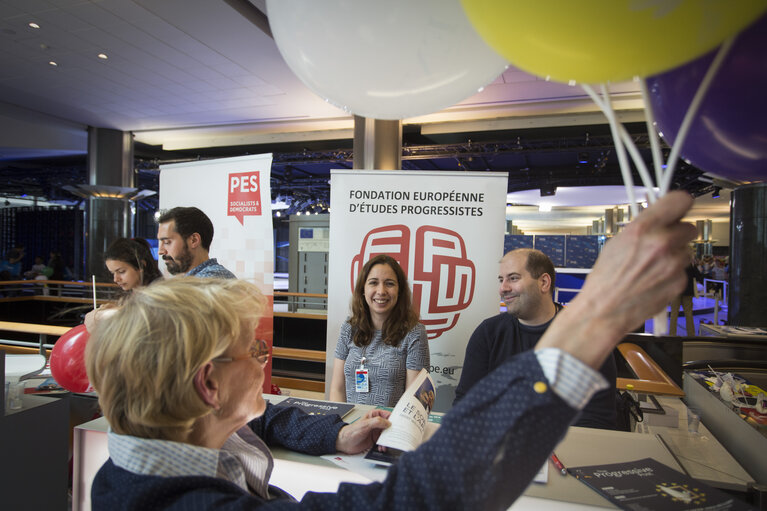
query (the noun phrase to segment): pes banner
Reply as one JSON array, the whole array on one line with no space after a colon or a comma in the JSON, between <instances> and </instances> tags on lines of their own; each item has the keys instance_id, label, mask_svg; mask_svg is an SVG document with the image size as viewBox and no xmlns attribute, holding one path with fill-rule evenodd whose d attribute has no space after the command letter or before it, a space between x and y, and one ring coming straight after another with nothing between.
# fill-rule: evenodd
<instances>
[{"instance_id":1,"label":"pes banner","mask_svg":"<svg viewBox=\"0 0 767 511\"><path fill-rule=\"evenodd\" d=\"M330 382L335 349L341 326L350 314L350 302L356 277L366 261L378 254L387 254L395 258L408 276L416 309L427 331L431 357L430 373L437 387L435 410L443 412L450 408L461 372L466 345L472 332L481 321L499 312L497 285L497 265L503 254L507 180L507 173L477 172L442 172L333 170L331 175L330 252L329 264L326 387Z\"/></svg>"},{"instance_id":2,"label":"pes banner","mask_svg":"<svg viewBox=\"0 0 767 511\"><path fill-rule=\"evenodd\" d=\"M269 300L256 333L271 346L273 334L273 300L274 256L271 208L270 175L272 154L263 154L165 165L161 166L160 179L160 209L165 210L180 206L193 206L202 210L213 221L214 233L209 255L240 278L255 283ZM263 389L269 391L271 387L271 362L270 358ZM160 257L159 266L167 276L164 263Z\"/></svg>"}]
</instances>

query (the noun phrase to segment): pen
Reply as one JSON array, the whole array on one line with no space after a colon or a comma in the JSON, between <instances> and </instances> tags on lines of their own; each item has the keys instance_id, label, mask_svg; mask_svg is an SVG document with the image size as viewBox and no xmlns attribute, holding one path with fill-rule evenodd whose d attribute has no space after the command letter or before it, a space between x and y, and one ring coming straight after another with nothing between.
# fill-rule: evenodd
<instances>
[{"instance_id":1,"label":"pen","mask_svg":"<svg viewBox=\"0 0 767 511\"><path fill-rule=\"evenodd\" d=\"M550 457L551 461L564 477L568 474L566 469L555 453L552 453Z\"/></svg>"}]
</instances>

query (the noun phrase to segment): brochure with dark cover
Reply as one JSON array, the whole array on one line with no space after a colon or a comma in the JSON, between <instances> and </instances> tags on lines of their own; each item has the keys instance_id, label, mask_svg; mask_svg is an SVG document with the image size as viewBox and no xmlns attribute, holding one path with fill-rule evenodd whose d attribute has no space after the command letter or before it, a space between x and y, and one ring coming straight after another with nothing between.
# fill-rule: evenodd
<instances>
[{"instance_id":1,"label":"brochure with dark cover","mask_svg":"<svg viewBox=\"0 0 767 511\"><path fill-rule=\"evenodd\" d=\"M668 467L652 458L646 458L640 460L613 464L568 468L569 473L599 493L621 509L635 511L698 510L714 511L735 510L749 510L753 508L729 495Z\"/></svg>"},{"instance_id":2,"label":"brochure with dark cover","mask_svg":"<svg viewBox=\"0 0 767 511\"><path fill-rule=\"evenodd\" d=\"M364 457L369 460L375 463L386 466L394 464L406 451L391 448L387 448L383 452L378 450L378 445L373 446Z\"/></svg>"},{"instance_id":3,"label":"brochure with dark cover","mask_svg":"<svg viewBox=\"0 0 767 511\"><path fill-rule=\"evenodd\" d=\"M290 406L299 408L311 415L325 415L336 414L342 417L346 416L350 412L354 409L354 404L348 403L343 403L320 401L315 400L290 397L275 405L278 406Z\"/></svg>"}]
</instances>

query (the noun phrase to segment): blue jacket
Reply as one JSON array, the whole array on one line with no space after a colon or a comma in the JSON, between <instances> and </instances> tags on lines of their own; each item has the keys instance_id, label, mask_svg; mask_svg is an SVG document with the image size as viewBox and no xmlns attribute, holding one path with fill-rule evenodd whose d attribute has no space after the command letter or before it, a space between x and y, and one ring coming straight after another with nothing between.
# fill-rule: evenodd
<instances>
[{"instance_id":1,"label":"blue jacket","mask_svg":"<svg viewBox=\"0 0 767 511\"><path fill-rule=\"evenodd\" d=\"M384 482L365 485L343 483L336 494L308 492L299 504L285 499L267 501L247 493L232 483L208 477L163 477L132 474L108 461L97 474L92 487L93 510L150 510L154 509L183 510L223 509L232 510L266 508L275 510L299 507L322 510L382 510L506 509L522 493L566 431L576 412L544 385L534 384L547 381L533 352L525 352L507 361L481 382L443 418L441 426L432 438L418 449L401 457ZM253 427L264 427L268 444L272 418L265 415L264 420ZM281 428L290 426L291 420L285 414ZM308 421L303 418L302 431L309 432Z\"/></svg>"}]
</instances>

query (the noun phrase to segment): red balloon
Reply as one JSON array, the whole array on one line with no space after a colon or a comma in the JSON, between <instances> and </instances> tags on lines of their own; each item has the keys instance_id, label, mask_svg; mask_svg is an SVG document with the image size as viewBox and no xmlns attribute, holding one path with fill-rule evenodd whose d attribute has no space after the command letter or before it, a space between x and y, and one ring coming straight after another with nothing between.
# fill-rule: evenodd
<instances>
[{"instance_id":1,"label":"red balloon","mask_svg":"<svg viewBox=\"0 0 767 511\"><path fill-rule=\"evenodd\" d=\"M53 377L59 385L73 392L89 392L93 390L87 376L84 358L85 347L90 335L83 324L72 328L57 340L51 353L50 360L50 366Z\"/></svg>"}]
</instances>

